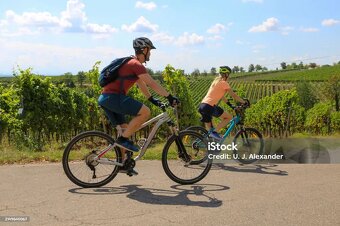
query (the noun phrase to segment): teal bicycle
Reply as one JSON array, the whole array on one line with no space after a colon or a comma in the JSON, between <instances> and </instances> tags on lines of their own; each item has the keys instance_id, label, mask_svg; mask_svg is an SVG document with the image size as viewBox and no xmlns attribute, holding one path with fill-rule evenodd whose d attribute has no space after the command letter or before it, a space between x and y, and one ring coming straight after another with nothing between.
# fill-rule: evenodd
<instances>
[{"instance_id":1,"label":"teal bicycle","mask_svg":"<svg viewBox=\"0 0 340 226\"><path fill-rule=\"evenodd\" d=\"M249 106L243 105L232 105L229 98L227 105L231 107L234 111L235 115L227 125L227 130L221 139L215 139L210 137L210 135L214 129L210 129L208 132L203 126L192 126L187 128L186 130L194 131L199 133L203 135L209 142L214 142L220 145L223 145L227 137L229 137L232 131L236 128L237 130L232 142L238 147L232 150L233 156L237 156L235 159L241 163L246 164L250 164L256 161L257 159L251 156L258 155L262 155L264 151L264 142L262 134L258 130L254 128L245 127L243 123L245 109ZM206 156L200 160L195 160L199 162L201 161L204 162L209 156Z\"/></svg>"}]
</instances>

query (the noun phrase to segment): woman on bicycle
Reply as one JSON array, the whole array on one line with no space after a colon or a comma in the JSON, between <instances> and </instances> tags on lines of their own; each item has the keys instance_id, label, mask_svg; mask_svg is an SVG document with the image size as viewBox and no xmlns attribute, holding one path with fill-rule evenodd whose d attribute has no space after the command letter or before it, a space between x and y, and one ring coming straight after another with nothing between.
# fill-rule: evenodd
<instances>
[{"instance_id":1,"label":"woman on bicycle","mask_svg":"<svg viewBox=\"0 0 340 226\"><path fill-rule=\"evenodd\" d=\"M231 72L230 67L226 66L221 66L219 69L219 76L215 78L210 87L206 95L201 102L198 110L202 117L201 120L205 124L205 128L208 130L214 128L212 122L212 116L217 117L221 119L220 123L215 128L210 135L214 138L221 139L221 137L218 133L220 129L227 125L230 120L232 119L232 115L229 113L224 111L221 107L217 106L221 99L226 102L225 94L229 93L232 98L243 104L247 103L235 93L234 93L229 84L227 80Z\"/></svg>"}]
</instances>

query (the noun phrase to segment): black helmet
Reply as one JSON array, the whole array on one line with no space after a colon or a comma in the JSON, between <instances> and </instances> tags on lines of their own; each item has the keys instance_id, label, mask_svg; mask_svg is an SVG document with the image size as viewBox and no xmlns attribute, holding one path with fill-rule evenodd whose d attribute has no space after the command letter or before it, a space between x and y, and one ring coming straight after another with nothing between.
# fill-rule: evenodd
<instances>
[{"instance_id":1,"label":"black helmet","mask_svg":"<svg viewBox=\"0 0 340 226\"><path fill-rule=\"evenodd\" d=\"M226 74L224 73L230 74L232 70L231 69L230 67L226 66L220 66L219 70L219 74L220 73Z\"/></svg>"},{"instance_id":2,"label":"black helmet","mask_svg":"<svg viewBox=\"0 0 340 226\"><path fill-rule=\"evenodd\" d=\"M149 47L151 49L156 49L152 42L147 38L145 37L140 37L133 40L133 48L137 51L139 51L147 47Z\"/></svg>"}]
</instances>

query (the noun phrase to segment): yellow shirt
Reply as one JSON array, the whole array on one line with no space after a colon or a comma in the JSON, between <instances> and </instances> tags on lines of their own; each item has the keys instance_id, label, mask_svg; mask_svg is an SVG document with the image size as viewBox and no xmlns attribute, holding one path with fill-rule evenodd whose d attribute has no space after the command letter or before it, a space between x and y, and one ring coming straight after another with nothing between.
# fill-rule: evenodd
<instances>
[{"instance_id":1,"label":"yellow shirt","mask_svg":"<svg viewBox=\"0 0 340 226\"><path fill-rule=\"evenodd\" d=\"M217 105L217 104L220 100L230 88L230 86L227 81L222 80L218 82L213 86L213 83L210 87L205 97L203 98L202 103L204 103L208 104L212 106Z\"/></svg>"}]
</instances>

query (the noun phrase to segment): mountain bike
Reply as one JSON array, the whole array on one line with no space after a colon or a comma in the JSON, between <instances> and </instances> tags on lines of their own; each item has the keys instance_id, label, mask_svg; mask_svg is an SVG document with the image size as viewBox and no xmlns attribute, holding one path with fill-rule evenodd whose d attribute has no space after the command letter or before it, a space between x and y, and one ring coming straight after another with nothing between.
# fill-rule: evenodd
<instances>
[{"instance_id":1,"label":"mountain bike","mask_svg":"<svg viewBox=\"0 0 340 226\"><path fill-rule=\"evenodd\" d=\"M203 127L199 126L192 126L185 129L189 131L194 131L199 133L205 137L208 142L214 142L222 145L226 139L231 133L234 128L238 129L233 139L233 143L237 145L237 148L233 149L233 156L236 156L236 160L244 164L250 164L256 161L257 159L252 157L252 155L259 155L263 154L264 150L264 141L262 135L258 130L254 128L244 127L243 121L245 109L249 106L243 105L235 105L231 104L230 99L228 99L227 105L231 107L234 111L235 115L226 126L228 128L221 139L216 139L210 138L210 133L212 133L214 129L213 128L208 131ZM206 161L208 157L206 156L200 160L195 160L197 164L202 161Z\"/></svg>"},{"instance_id":2,"label":"mountain bike","mask_svg":"<svg viewBox=\"0 0 340 226\"><path fill-rule=\"evenodd\" d=\"M211 167L212 161L208 159L198 162L194 160L197 158L202 159L207 154L208 150L206 139L200 134L194 131L185 130L180 132L178 129L178 118L177 107L172 108L177 118L177 123L175 124L165 109L170 106L164 103L161 107L162 113L142 124L139 130L151 124L155 123L147 139L143 138L136 143L140 146L140 153L134 158L132 152L126 151L126 158L124 161L119 147L115 144L115 140L106 133L99 131L88 131L81 133L73 138L65 148L62 161L64 171L68 178L75 184L85 188L94 187L99 187L107 184L113 180L121 169L126 169L127 175L132 176L132 170L136 164L136 161L142 158L156 133L158 129L162 124L167 123L172 135L167 140L164 146L162 154L162 166L167 176L176 183L183 184L192 184L200 181L207 175Z\"/></svg>"}]
</instances>

